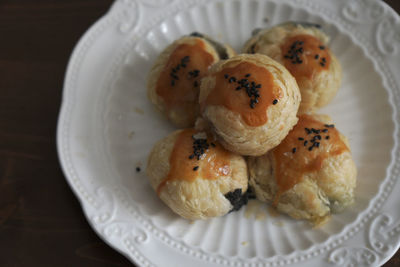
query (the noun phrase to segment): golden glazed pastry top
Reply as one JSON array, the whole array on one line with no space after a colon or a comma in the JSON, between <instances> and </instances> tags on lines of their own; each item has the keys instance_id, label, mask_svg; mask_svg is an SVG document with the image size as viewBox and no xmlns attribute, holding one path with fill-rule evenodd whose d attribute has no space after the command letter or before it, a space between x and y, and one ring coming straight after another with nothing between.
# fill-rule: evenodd
<instances>
[{"instance_id":1,"label":"golden glazed pastry top","mask_svg":"<svg viewBox=\"0 0 400 267\"><path fill-rule=\"evenodd\" d=\"M280 98L281 89L274 83L274 79L270 71L263 67L257 65L251 62L244 61L235 66L222 69L214 74L216 80L214 89L209 94L206 100L202 103L203 109L205 105L223 105L228 109L239 114L246 124L250 126L259 126L267 123L267 110L270 105L277 104Z\"/></svg>"},{"instance_id":2,"label":"golden glazed pastry top","mask_svg":"<svg viewBox=\"0 0 400 267\"><path fill-rule=\"evenodd\" d=\"M318 171L322 168L322 164L324 160L331 156L336 156L344 152L349 151L349 149L340 136L340 133L335 129L333 124L325 124L315 119L309 115L304 114L299 117L297 125L290 131L288 135L272 152L276 162L275 177L278 188L278 192L276 196L277 198L284 192L292 188L293 186L302 181L303 174Z\"/></svg>"},{"instance_id":3,"label":"golden glazed pastry top","mask_svg":"<svg viewBox=\"0 0 400 267\"><path fill-rule=\"evenodd\" d=\"M217 179L222 176L226 176L230 175L230 152L226 151L217 141L209 142L207 136L202 136L206 138L195 139L196 133L196 129L185 129L179 133L174 145L169 159L170 169L168 174L157 187L158 195L168 181L177 180L193 181L199 178L212 180Z\"/></svg>"},{"instance_id":4,"label":"golden glazed pastry top","mask_svg":"<svg viewBox=\"0 0 400 267\"><path fill-rule=\"evenodd\" d=\"M357 170L350 151L350 147L346 138L334 126L328 115L304 114L299 117L299 122L282 142L282 143L267 153L259 157L248 157L248 163L250 179L249 183L253 188L257 199L271 203L281 212L285 213L296 219L305 219L317 225L326 221L331 213L339 212L354 202L354 189L356 185Z\"/></svg>"},{"instance_id":5,"label":"golden glazed pastry top","mask_svg":"<svg viewBox=\"0 0 400 267\"><path fill-rule=\"evenodd\" d=\"M300 90L302 99L299 110L300 113L313 112L329 103L334 97L341 83L341 67L339 62L332 51L328 47L329 37L321 30L319 25L292 22L288 22L277 25L271 28L255 31L253 36L245 43L243 50L244 53L259 54L263 54L268 56L284 65L295 78Z\"/></svg>"},{"instance_id":6,"label":"golden glazed pastry top","mask_svg":"<svg viewBox=\"0 0 400 267\"><path fill-rule=\"evenodd\" d=\"M331 60L329 48L319 39L309 34L300 34L288 37L281 46L281 50L282 52L284 65L297 80L304 78L312 79L318 72L329 69Z\"/></svg>"},{"instance_id":7,"label":"golden glazed pastry top","mask_svg":"<svg viewBox=\"0 0 400 267\"><path fill-rule=\"evenodd\" d=\"M169 108L179 106L186 107L183 105L197 101L198 95L198 90L194 90L195 87L199 87L201 77L206 72L208 68L214 61L214 57L206 50L204 41L199 38L195 38L191 43L185 43L178 45L170 55L168 60L158 79L156 86L156 91L159 96L163 98L168 109Z\"/></svg>"},{"instance_id":8,"label":"golden glazed pastry top","mask_svg":"<svg viewBox=\"0 0 400 267\"><path fill-rule=\"evenodd\" d=\"M222 59L226 59L235 54L232 48L226 45L218 43L207 36L197 33L192 33L191 35L180 38L165 48L156 60L150 71L147 81L147 89L148 97L158 110L164 114L174 125L180 128L185 128L193 126L200 110L198 98L201 78L207 73L210 66Z\"/></svg>"},{"instance_id":9,"label":"golden glazed pastry top","mask_svg":"<svg viewBox=\"0 0 400 267\"><path fill-rule=\"evenodd\" d=\"M190 129L176 131L156 143L149 156L146 171L147 176L152 186L162 201L176 213L187 219L205 219L223 215L232 210L238 210L245 202L248 183L248 176L246 163L243 157L225 150L215 139L212 135L200 130Z\"/></svg>"},{"instance_id":10,"label":"golden glazed pastry top","mask_svg":"<svg viewBox=\"0 0 400 267\"><path fill-rule=\"evenodd\" d=\"M279 63L264 55L240 54L212 65L207 75L202 78L199 99L202 117L207 121L223 146L229 150L242 155L261 155L279 144L297 122L296 116L301 99L299 89L293 76Z\"/></svg>"}]
</instances>

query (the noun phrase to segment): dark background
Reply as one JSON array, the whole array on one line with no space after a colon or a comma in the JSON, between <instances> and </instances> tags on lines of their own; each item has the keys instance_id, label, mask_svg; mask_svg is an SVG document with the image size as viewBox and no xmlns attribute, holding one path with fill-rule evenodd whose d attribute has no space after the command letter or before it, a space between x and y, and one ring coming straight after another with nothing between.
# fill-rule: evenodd
<instances>
[{"instance_id":1,"label":"dark background","mask_svg":"<svg viewBox=\"0 0 400 267\"><path fill-rule=\"evenodd\" d=\"M56 126L61 100L64 74L68 60L74 46L83 33L101 16L105 13L113 1L109 0L0 0L0 229L0 266L130 266L129 261L109 247L96 236L86 221L79 204L65 180L58 161L55 144ZM395 256L384 266L400 266L400 251ZM400 13L400 0L388 0L387 3Z\"/></svg>"}]
</instances>

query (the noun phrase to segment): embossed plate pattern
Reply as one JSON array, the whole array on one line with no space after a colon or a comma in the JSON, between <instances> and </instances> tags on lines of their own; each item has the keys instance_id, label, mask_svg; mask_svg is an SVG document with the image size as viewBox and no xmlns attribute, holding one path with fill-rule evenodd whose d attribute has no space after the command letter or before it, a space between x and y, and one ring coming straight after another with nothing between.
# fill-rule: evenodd
<instances>
[{"instance_id":1,"label":"embossed plate pattern","mask_svg":"<svg viewBox=\"0 0 400 267\"><path fill-rule=\"evenodd\" d=\"M65 79L63 100L58 127L58 152L67 180L81 202L85 215L96 232L110 245L141 266L264 266L381 265L396 251L400 242L400 186L398 180L400 168L399 132L400 78L396 73L400 66L400 23L398 15L382 2L373 0L364 1L270 0L223 1L145 0L117 0L106 15L90 28L77 45L71 57ZM146 98L145 79L148 71L159 52L169 43L182 35L195 31L205 32L218 40L229 43L238 51L254 27L268 27L286 20L310 21L321 24L331 37L330 46L343 66L343 84L333 102L320 112L333 116L339 129L349 137L354 157L359 171L355 205L344 212L333 216L328 225L312 230L306 223L292 220L285 216L271 217L261 220L245 217L245 209L220 218L190 223L173 214L156 196L150 187L143 172L136 172L136 166L145 169L146 158L154 142L172 131L173 127L153 108Z\"/></svg>"}]
</instances>

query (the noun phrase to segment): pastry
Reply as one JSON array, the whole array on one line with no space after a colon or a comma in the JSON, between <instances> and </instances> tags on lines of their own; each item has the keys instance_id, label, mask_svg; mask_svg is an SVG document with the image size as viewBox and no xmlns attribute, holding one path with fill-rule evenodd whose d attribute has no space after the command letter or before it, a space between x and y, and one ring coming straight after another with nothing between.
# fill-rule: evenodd
<instances>
[{"instance_id":1,"label":"pastry","mask_svg":"<svg viewBox=\"0 0 400 267\"><path fill-rule=\"evenodd\" d=\"M296 219L305 219L317 224L325 221L331 213L339 212L354 202L354 189L356 185L356 168L352 157L347 139L335 128L328 116L302 114L298 123L280 145L261 157L249 157L248 164L251 185L255 192L257 199L271 203L281 212L285 213Z\"/></svg>"},{"instance_id":2,"label":"pastry","mask_svg":"<svg viewBox=\"0 0 400 267\"><path fill-rule=\"evenodd\" d=\"M193 126L199 112L198 98L199 92L200 79L207 71L209 66L221 59L228 58L235 53L230 47L217 43L208 37L198 33L194 33L189 36L185 36L177 40L167 47L160 55L153 66L149 74L147 86L148 90L148 96L151 101L172 123L181 128L189 127Z\"/></svg>"},{"instance_id":3,"label":"pastry","mask_svg":"<svg viewBox=\"0 0 400 267\"><path fill-rule=\"evenodd\" d=\"M341 67L333 52L327 47L329 37L321 30L319 25L307 23L301 23L287 22L271 28L257 31L246 43L243 49L244 53L258 53L266 55L283 64L296 79L301 93L302 101L300 105L300 112L313 111L328 104L332 100L340 86L341 80Z\"/></svg>"},{"instance_id":4,"label":"pastry","mask_svg":"<svg viewBox=\"0 0 400 267\"><path fill-rule=\"evenodd\" d=\"M176 213L189 220L204 219L223 215L233 210L238 210L243 204L247 203L246 193L248 185L248 176L246 163L243 157L226 150L209 134L190 128L182 130L178 130L161 140L154 146L148 160L146 172L152 186L162 201Z\"/></svg>"},{"instance_id":5,"label":"pastry","mask_svg":"<svg viewBox=\"0 0 400 267\"><path fill-rule=\"evenodd\" d=\"M225 148L242 155L262 155L280 143L297 121L296 116L301 98L298 87L294 78L281 64L264 55L241 54L219 62L213 65L201 81L199 102L202 116L210 124L210 128L217 134L219 140Z\"/></svg>"}]
</instances>

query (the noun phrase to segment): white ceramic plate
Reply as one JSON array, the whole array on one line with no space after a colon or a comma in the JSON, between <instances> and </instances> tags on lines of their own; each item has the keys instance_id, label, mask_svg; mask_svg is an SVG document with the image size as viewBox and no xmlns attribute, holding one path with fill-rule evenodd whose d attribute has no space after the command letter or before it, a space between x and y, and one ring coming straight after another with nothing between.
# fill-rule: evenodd
<instances>
[{"instance_id":1,"label":"white ceramic plate","mask_svg":"<svg viewBox=\"0 0 400 267\"><path fill-rule=\"evenodd\" d=\"M277 1L251 0L247 1L121 0L115 2L109 12L92 27L79 42L72 55L65 79L63 101L58 127L58 152L67 180L81 202L86 217L98 235L113 247L141 266L268 266L379 265L389 259L400 246L400 185L399 181L400 159L399 141L400 75L400 24L398 15L381 1L319 1L315 0ZM172 213L157 197L150 187L144 173L147 156L154 142L174 129L153 107L146 97L145 80L150 67L161 50L176 38L194 31L206 33L218 40L229 43L238 51L255 27L268 27L287 20L314 22L320 24L331 37L330 45L343 66L343 84L333 102L320 112L332 115L338 128L349 137L352 150L359 171L355 205L340 214L334 215L327 225L313 230L307 223L282 216L270 216L266 206L258 206L258 214L266 215L265 219L256 219L249 207L223 217L205 221L189 222ZM139 165L142 171L135 171Z\"/></svg>"}]
</instances>

